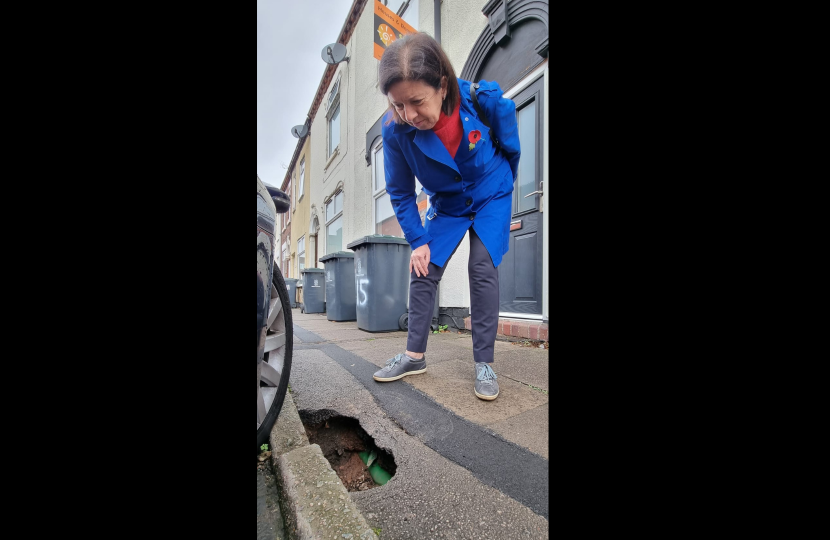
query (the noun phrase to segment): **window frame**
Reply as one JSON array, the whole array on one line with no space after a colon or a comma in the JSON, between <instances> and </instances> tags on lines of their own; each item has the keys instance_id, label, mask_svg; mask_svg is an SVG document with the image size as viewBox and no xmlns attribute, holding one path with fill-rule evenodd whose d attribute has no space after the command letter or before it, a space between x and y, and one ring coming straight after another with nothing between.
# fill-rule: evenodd
<instances>
[{"instance_id":1,"label":"window frame","mask_svg":"<svg viewBox=\"0 0 830 540\"><path fill-rule=\"evenodd\" d=\"M335 212L331 219L325 219L326 254L334 253L336 251L331 251L330 248L328 239L330 235L329 234L328 227L338 219L343 217L343 210L345 199L345 194L343 189L341 188L331 196L324 206L324 216L327 217L329 204L335 205ZM341 206L340 210L336 212L336 199L338 195L342 195ZM339 251L343 249L342 244L341 246ZM341 229L343 228L343 224L341 222Z\"/></svg>"},{"instance_id":2,"label":"window frame","mask_svg":"<svg viewBox=\"0 0 830 540\"><path fill-rule=\"evenodd\" d=\"M339 147L341 140L341 133L337 133L337 144L332 146L332 120L336 112L338 119L339 131L342 132L342 112L340 107L341 101L341 77L339 73L329 96L327 103L327 130L328 134L327 141L328 150L327 155L327 159L331 158L332 156Z\"/></svg>"},{"instance_id":3,"label":"window frame","mask_svg":"<svg viewBox=\"0 0 830 540\"><path fill-rule=\"evenodd\" d=\"M300 165L300 171L299 192L298 201L301 200L304 195L305 168L305 158L302 158Z\"/></svg>"},{"instance_id":4,"label":"window frame","mask_svg":"<svg viewBox=\"0 0 830 540\"><path fill-rule=\"evenodd\" d=\"M405 11L396 14L400 17L417 31L419 31L419 26L418 22L419 16L419 0L409 1L404 0L399 9L399 11L406 6Z\"/></svg>"},{"instance_id":5,"label":"window frame","mask_svg":"<svg viewBox=\"0 0 830 540\"><path fill-rule=\"evenodd\" d=\"M290 269L290 256L288 246L288 241L282 243L281 256L281 260L282 264L280 265L284 273L284 277L287 278L289 277Z\"/></svg>"},{"instance_id":6,"label":"window frame","mask_svg":"<svg viewBox=\"0 0 830 540\"><path fill-rule=\"evenodd\" d=\"M338 119L338 126L342 129L342 122L340 122L340 117L341 113L340 108L340 104L339 99L335 106L334 111L328 118L328 141L329 150L327 158L331 158L339 147L340 143L340 133L337 133L337 144L333 146L333 127L332 120L335 112Z\"/></svg>"},{"instance_id":7,"label":"window frame","mask_svg":"<svg viewBox=\"0 0 830 540\"><path fill-rule=\"evenodd\" d=\"M303 268L300 267L301 264L300 259L305 257L306 252L305 239L305 234L297 240L297 275L301 275L301 271L305 269L305 265L303 261ZM302 244L302 252L300 248Z\"/></svg>"},{"instance_id":8,"label":"window frame","mask_svg":"<svg viewBox=\"0 0 830 540\"><path fill-rule=\"evenodd\" d=\"M294 185L293 178L289 180L289 183L287 187L287 191L290 197L293 192L293 183ZM289 223L290 224L292 212L285 212L286 220L286 227ZM291 205L293 209L293 201Z\"/></svg>"}]
</instances>

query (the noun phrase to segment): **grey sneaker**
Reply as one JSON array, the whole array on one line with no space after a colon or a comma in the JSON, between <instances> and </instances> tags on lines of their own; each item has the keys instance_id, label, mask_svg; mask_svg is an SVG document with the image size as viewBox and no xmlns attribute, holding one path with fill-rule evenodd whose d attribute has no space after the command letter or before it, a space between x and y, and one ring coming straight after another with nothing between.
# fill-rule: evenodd
<instances>
[{"instance_id":1,"label":"grey sneaker","mask_svg":"<svg viewBox=\"0 0 830 540\"><path fill-rule=\"evenodd\" d=\"M476 396L483 400L493 400L497 398L499 394L499 387L496 381L496 375L488 363L480 362L475 364L476 373L475 392Z\"/></svg>"},{"instance_id":2,"label":"grey sneaker","mask_svg":"<svg viewBox=\"0 0 830 540\"><path fill-rule=\"evenodd\" d=\"M388 382L397 380L409 375L420 374L426 371L425 355L421 360L416 360L402 353L387 361L386 366L374 374L373 377L376 381L383 382Z\"/></svg>"}]
</instances>

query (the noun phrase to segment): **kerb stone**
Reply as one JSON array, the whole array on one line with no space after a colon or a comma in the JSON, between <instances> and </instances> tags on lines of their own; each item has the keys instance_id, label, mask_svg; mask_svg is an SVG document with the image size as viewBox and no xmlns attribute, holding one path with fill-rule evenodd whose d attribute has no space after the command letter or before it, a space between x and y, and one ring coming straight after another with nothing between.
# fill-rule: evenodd
<instances>
[{"instance_id":1,"label":"kerb stone","mask_svg":"<svg viewBox=\"0 0 830 540\"><path fill-rule=\"evenodd\" d=\"M287 392L280 412L274 427L271 432L270 437L270 444L275 465L276 465L276 460L280 455L300 447L309 445L309 441L306 434L305 430L290 392Z\"/></svg>"},{"instance_id":2,"label":"kerb stone","mask_svg":"<svg viewBox=\"0 0 830 540\"><path fill-rule=\"evenodd\" d=\"M350 497L348 492L323 455L319 445L311 444L287 452L275 459L276 478L287 536L290 540L320 540L324 539L377 540L376 536Z\"/></svg>"}]
</instances>

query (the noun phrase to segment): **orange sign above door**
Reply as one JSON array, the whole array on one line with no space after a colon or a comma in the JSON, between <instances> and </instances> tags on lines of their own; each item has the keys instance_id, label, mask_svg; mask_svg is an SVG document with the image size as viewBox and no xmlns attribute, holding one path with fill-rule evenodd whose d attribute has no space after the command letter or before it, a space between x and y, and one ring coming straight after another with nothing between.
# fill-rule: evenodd
<instances>
[{"instance_id":1,"label":"orange sign above door","mask_svg":"<svg viewBox=\"0 0 830 540\"><path fill-rule=\"evenodd\" d=\"M417 31L386 6L382 4L379 0L375 0L374 15L374 41L373 45L374 51L374 58L380 59L387 46L404 35L416 32Z\"/></svg>"}]
</instances>

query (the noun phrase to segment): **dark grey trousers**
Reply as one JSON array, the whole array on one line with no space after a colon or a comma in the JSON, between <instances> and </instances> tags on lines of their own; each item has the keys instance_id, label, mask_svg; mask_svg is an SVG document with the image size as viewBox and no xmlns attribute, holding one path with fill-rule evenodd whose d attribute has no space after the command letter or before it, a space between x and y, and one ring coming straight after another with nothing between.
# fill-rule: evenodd
<instances>
[{"instance_id":1,"label":"dark grey trousers","mask_svg":"<svg viewBox=\"0 0 830 540\"><path fill-rule=\"evenodd\" d=\"M492 363L494 359L494 344L498 326L499 310L499 281L498 271L484 245L471 226L470 230L470 251L468 267L470 289L473 350L474 361ZM415 272L411 272L409 299L409 313L407 350L414 353L425 352L434 310L435 295L445 269L429 263L429 275L418 277Z\"/></svg>"}]
</instances>

